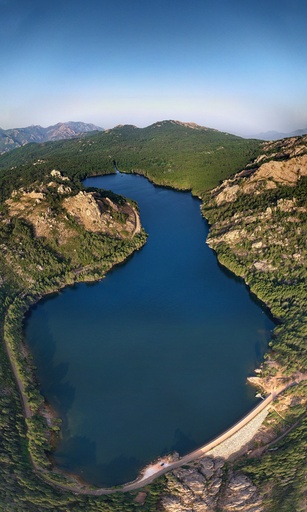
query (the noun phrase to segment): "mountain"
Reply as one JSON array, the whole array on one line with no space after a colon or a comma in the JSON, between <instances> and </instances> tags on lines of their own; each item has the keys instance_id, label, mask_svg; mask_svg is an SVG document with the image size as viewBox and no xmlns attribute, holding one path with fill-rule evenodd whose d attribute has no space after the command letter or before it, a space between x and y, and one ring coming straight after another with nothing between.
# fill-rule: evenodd
<instances>
[{"instance_id":1,"label":"mountain","mask_svg":"<svg viewBox=\"0 0 307 512\"><path fill-rule=\"evenodd\" d=\"M255 135L248 136L248 138L252 138L257 139L269 141L272 140L279 140L285 138L301 136L307 134L307 128L303 129L299 129L295 131L287 133L285 133L274 131L269 131L261 133L259 133Z\"/></svg>"},{"instance_id":2,"label":"mountain","mask_svg":"<svg viewBox=\"0 0 307 512\"><path fill-rule=\"evenodd\" d=\"M131 126L124 126L74 139L27 145L0 156L0 409L4 412L0 417L1 438L0 449L0 493L3 509L31 511L74 510L138 510L140 497L146 500L145 509L182 512L187 510L260 511L305 511L306 486L307 404L306 300L307 258L306 249L307 213L307 136L289 138L275 142L248 140L206 128L173 121L163 121L142 129ZM202 212L210 224L208 243L215 251L221 264L243 279L255 296L270 309L277 321L269 348L263 340L255 349L255 364L267 353L262 364L249 379L261 392L260 398L271 393L275 398L281 388L287 387L272 404L232 438L198 460L184 465L146 488L140 494L119 492L100 497L96 490L76 481L67 481L64 473L57 474L49 461L50 448L55 445L60 427L50 408L45 408L33 365L23 342L24 315L31 305L48 294L73 283L100 279L113 265L122 261L146 241L143 233L133 233L138 223L133 223L134 204L109 191L85 190L79 180L87 176L114 172L114 159L120 170L140 173L155 181L177 188L188 186L202 196ZM27 418L27 429L7 356L19 368L16 381L32 416ZM132 222L132 239L128 230L129 214ZM236 357L235 347L231 347L232 359ZM213 300L220 300L218 290Z\"/></svg>"},{"instance_id":3,"label":"mountain","mask_svg":"<svg viewBox=\"0 0 307 512\"><path fill-rule=\"evenodd\" d=\"M81 122L69 122L65 123L58 123L55 125L45 128L38 125L34 125L23 128L15 128L6 130L0 129L0 155L11 150L22 146L30 142L43 142L55 140L69 139L80 135L84 133L95 131L103 131L104 129L95 125Z\"/></svg>"},{"instance_id":4,"label":"mountain","mask_svg":"<svg viewBox=\"0 0 307 512\"><path fill-rule=\"evenodd\" d=\"M168 120L158 122L142 129L131 125L121 125L112 129L69 140L27 145L0 156L0 169L10 168L24 164L36 164L42 161L51 169L65 168L65 172L82 175L110 173L114 172L114 161L119 171L143 174L159 185L174 186L179 189L191 190L199 196L204 190L217 185L222 180L241 169L253 158L257 156L261 142L256 140L250 140L192 123L183 123L179 121ZM17 170L13 175L17 176Z\"/></svg>"}]
</instances>

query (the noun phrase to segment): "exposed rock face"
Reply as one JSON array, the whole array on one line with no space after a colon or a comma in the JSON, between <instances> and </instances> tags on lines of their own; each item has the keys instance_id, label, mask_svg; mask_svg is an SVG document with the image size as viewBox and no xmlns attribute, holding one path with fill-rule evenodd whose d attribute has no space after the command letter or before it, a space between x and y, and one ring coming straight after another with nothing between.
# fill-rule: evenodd
<instances>
[{"instance_id":1,"label":"exposed rock face","mask_svg":"<svg viewBox=\"0 0 307 512\"><path fill-rule=\"evenodd\" d=\"M46 197L42 192L32 191L30 192L23 192L21 196L16 199L10 199L5 202L9 206L11 214L13 215L17 214L22 211L32 207L40 203ZM13 193L12 196L16 198L16 194Z\"/></svg>"},{"instance_id":2,"label":"exposed rock face","mask_svg":"<svg viewBox=\"0 0 307 512\"><path fill-rule=\"evenodd\" d=\"M306 134L302 136L296 136L281 140L265 143L263 147L264 151L268 153L270 158L274 157L278 159L286 157L292 157L296 155L301 155L306 153L307 136ZM267 157L266 155L258 157L257 162L261 158L263 159Z\"/></svg>"},{"instance_id":3,"label":"exposed rock face","mask_svg":"<svg viewBox=\"0 0 307 512\"><path fill-rule=\"evenodd\" d=\"M271 179L276 182L288 185L295 185L300 177L307 175L307 155L302 155L304 156L293 157L286 161L273 161L265 163L251 176L250 181L253 182L264 179L266 180Z\"/></svg>"},{"instance_id":4,"label":"exposed rock face","mask_svg":"<svg viewBox=\"0 0 307 512\"><path fill-rule=\"evenodd\" d=\"M234 184L233 186L231 180L225 180L223 189L215 196L215 200L217 204L218 205L219 205L224 202L232 202L232 201L236 200L237 196L239 192L240 188L239 186Z\"/></svg>"},{"instance_id":5,"label":"exposed rock face","mask_svg":"<svg viewBox=\"0 0 307 512\"><path fill-rule=\"evenodd\" d=\"M6 203L9 208L9 215L12 217L16 216L24 219L28 221L32 224L34 230L35 236L48 238L53 237L57 238L59 245L66 242L71 237L76 235L75 230L68 226L64 219L59 216L54 214L47 203L45 194L42 192L33 191L31 192L24 192L16 197L17 198L7 200Z\"/></svg>"},{"instance_id":6,"label":"exposed rock face","mask_svg":"<svg viewBox=\"0 0 307 512\"><path fill-rule=\"evenodd\" d=\"M276 267L275 267L267 261L265 260L260 260L262 261L257 261L254 263L254 267L259 271L264 272L270 272L277 269ZM259 244L258 243L256 248L259 248Z\"/></svg>"},{"instance_id":7,"label":"exposed rock face","mask_svg":"<svg viewBox=\"0 0 307 512\"><path fill-rule=\"evenodd\" d=\"M118 206L108 198L98 199L94 193L81 191L77 195L64 199L63 204L68 213L74 217L88 230L94 232L102 232L110 234L116 234L125 238L131 236L140 231L140 224L139 217L135 209L128 202L123 206Z\"/></svg>"},{"instance_id":8,"label":"exposed rock face","mask_svg":"<svg viewBox=\"0 0 307 512\"><path fill-rule=\"evenodd\" d=\"M217 205L220 205L225 202L232 202L236 200L241 193L246 194L250 194L254 193L259 194L265 190L276 188L277 184L281 184L293 186L297 184L298 180L303 176L307 176L307 154L300 156L291 158L286 161L272 161L264 163L248 177L244 179L238 184L239 173L234 179L225 180L221 186L214 190L214 198Z\"/></svg>"},{"instance_id":9,"label":"exposed rock face","mask_svg":"<svg viewBox=\"0 0 307 512\"><path fill-rule=\"evenodd\" d=\"M220 261L236 274L243 277L260 299L268 305L275 316L290 324L272 340L272 352L257 372L258 376L248 379L257 387L268 392L276 391L281 385L290 381L299 383L304 379L303 360L303 351L297 350L297 361L291 361L284 349L274 351L274 345L278 347L287 346L284 340L292 340L286 331L298 333L293 343L298 347L304 347L304 336L299 334L305 330L302 303L300 296L305 297L305 291L307 256L305 239L307 210L305 189L307 172L307 136L267 144L263 146L265 153L244 170L204 195L203 210L211 225L210 232L207 242L218 254ZM250 457L260 456L276 438L276 432L284 432L284 419L296 415L295 406L304 411L306 407L306 395L299 387L295 387L274 402L274 414L270 414L253 439L253 444L242 447L245 452L251 450ZM231 511L256 512L263 510L264 505L253 483L242 474L230 473L221 489L215 511L227 512ZM263 485L258 487L261 494L272 492ZM209 455L226 457L226 453L209 453ZM282 342L278 336L284 336ZM231 461L227 468L231 467Z\"/></svg>"},{"instance_id":10,"label":"exposed rock face","mask_svg":"<svg viewBox=\"0 0 307 512\"><path fill-rule=\"evenodd\" d=\"M168 477L168 490L169 494L163 498L162 502L163 508L166 512L210 512L216 509L218 501L218 496L222 482L222 470L224 463L222 459L212 459L207 457L202 459L199 465L191 466L187 468L181 468L173 471L172 475Z\"/></svg>"},{"instance_id":11,"label":"exposed rock face","mask_svg":"<svg viewBox=\"0 0 307 512\"><path fill-rule=\"evenodd\" d=\"M223 486L223 470L225 466L224 460L220 458L203 457L198 463L186 468L181 468L177 470L173 471L172 475L168 475L168 494L162 498L162 507L165 512L213 512L217 510L224 512L236 511L249 512L260 512L263 510L262 503L256 488L246 476L238 474L231 474Z\"/></svg>"},{"instance_id":12,"label":"exposed rock face","mask_svg":"<svg viewBox=\"0 0 307 512\"><path fill-rule=\"evenodd\" d=\"M259 496L256 488L248 478L244 475L236 474L231 477L227 484L219 503L220 510L224 512L260 512L264 510L262 504L262 502Z\"/></svg>"},{"instance_id":13,"label":"exposed rock face","mask_svg":"<svg viewBox=\"0 0 307 512\"><path fill-rule=\"evenodd\" d=\"M78 230L69 218L68 214L88 231L107 234L124 239L131 238L141 230L141 226L139 216L135 208L127 202L122 205L117 205L107 197L101 198L96 193L81 191L75 195L70 195L61 201L61 205L67 213L53 211L48 202L48 198L44 185L35 190L29 192L21 191L17 195L13 193L10 199L6 201L10 216L22 217L32 223L36 237L42 237L56 239L59 245L66 243L71 237L78 236ZM47 187L64 196L71 193L71 186L50 182ZM66 178L53 172L52 176L67 182Z\"/></svg>"},{"instance_id":14,"label":"exposed rock face","mask_svg":"<svg viewBox=\"0 0 307 512\"><path fill-rule=\"evenodd\" d=\"M57 178L63 181L69 181L69 178L67 176L63 176L60 171L59 171L55 169L53 169L50 174L53 178Z\"/></svg>"},{"instance_id":15,"label":"exposed rock face","mask_svg":"<svg viewBox=\"0 0 307 512\"><path fill-rule=\"evenodd\" d=\"M70 139L79 135L93 131L103 131L103 128L90 124L79 122L70 122L66 123L59 123L55 125L44 128L38 125L36 126L31 126L23 128L17 128L5 130L0 129L0 154L1 154L31 142L37 142L37 143L54 140Z\"/></svg>"},{"instance_id":16,"label":"exposed rock face","mask_svg":"<svg viewBox=\"0 0 307 512\"><path fill-rule=\"evenodd\" d=\"M265 200L260 201L257 211L247 206L245 211L239 211L225 220L213 223L210 232L207 242L214 250L222 245L228 247L235 256L250 262L249 270L265 274L271 274L277 270L280 257L275 256L273 248L278 246L283 248L282 257L284 261L284 268L289 267L289 275L291 280L290 266L298 271L306 264L306 252L302 251L301 234L307 209L294 198L279 199L268 206ZM234 202L243 195L259 196L271 189L277 189L281 186L295 187L303 177L307 177L307 136L269 143L264 146L264 150L268 152L257 158L253 165L259 165L259 168L252 167L237 174L231 179L225 181L218 187L211 191L208 202L209 206L221 207Z\"/></svg>"},{"instance_id":17,"label":"exposed rock face","mask_svg":"<svg viewBox=\"0 0 307 512\"><path fill-rule=\"evenodd\" d=\"M192 129L201 130L208 130L209 128L199 125L193 122L182 122L177 120L176 120L169 121L173 124L176 124L180 126L187 127Z\"/></svg>"}]
</instances>

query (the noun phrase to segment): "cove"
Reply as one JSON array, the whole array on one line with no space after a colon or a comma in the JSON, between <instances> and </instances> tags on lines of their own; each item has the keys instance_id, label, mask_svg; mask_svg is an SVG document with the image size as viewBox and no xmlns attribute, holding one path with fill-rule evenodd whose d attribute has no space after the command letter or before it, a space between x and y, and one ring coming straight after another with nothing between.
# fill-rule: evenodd
<instances>
[{"instance_id":1,"label":"cove","mask_svg":"<svg viewBox=\"0 0 307 512\"><path fill-rule=\"evenodd\" d=\"M117 485L135 479L140 469L159 456L175 450L183 455L195 449L225 430L256 405L255 390L246 384L246 379L261 361L274 324L257 302L253 300L246 286L219 265L214 253L205 243L208 227L200 212L200 201L187 192L180 192L155 186L142 176L117 174L87 179L83 184L111 190L136 200L140 208L142 224L149 235L146 245L123 264L116 267L100 282L93 285L79 284L41 302L32 309L25 326L26 340L34 357L42 393L62 419L62 437L53 455L55 464L63 470L77 474L87 482L99 486Z\"/></svg>"}]
</instances>

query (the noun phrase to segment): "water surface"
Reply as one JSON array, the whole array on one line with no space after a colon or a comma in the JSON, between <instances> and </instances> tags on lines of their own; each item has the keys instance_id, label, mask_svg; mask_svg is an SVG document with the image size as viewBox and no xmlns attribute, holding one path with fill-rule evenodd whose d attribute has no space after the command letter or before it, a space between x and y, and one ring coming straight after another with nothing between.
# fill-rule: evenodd
<instances>
[{"instance_id":1,"label":"water surface","mask_svg":"<svg viewBox=\"0 0 307 512\"><path fill-rule=\"evenodd\" d=\"M118 174L85 180L85 184L112 190L139 201L142 223L149 235L147 244L124 264L117 267L102 281L94 285L81 284L66 289L55 297L45 300L33 309L26 326L26 337L37 365L42 393L63 419L62 439L54 455L56 464L65 470L77 473L90 483L103 486L115 485L134 479L143 466L162 454L175 450L183 455L203 444L223 431L256 405L255 391L246 384L246 378L261 361L273 324L261 307L251 298L245 285L220 267L213 252L205 243L208 228L200 213L200 202L187 193L156 187L141 176Z\"/></svg>"}]
</instances>

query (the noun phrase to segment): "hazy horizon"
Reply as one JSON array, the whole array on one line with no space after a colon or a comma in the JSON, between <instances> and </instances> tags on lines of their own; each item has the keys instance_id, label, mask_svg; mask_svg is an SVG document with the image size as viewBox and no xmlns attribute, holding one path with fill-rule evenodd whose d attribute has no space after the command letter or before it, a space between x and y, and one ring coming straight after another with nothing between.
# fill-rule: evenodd
<instances>
[{"instance_id":1,"label":"hazy horizon","mask_svg":"<svg viewBox=\"0 0 307 512\"><path fill-rule=\"evenodd\" d=\"M279 133L285 136L292 132L295 132L300 130L307 131L307 128L297 128L289 132L280 132L277 130L268 130L264 132L253 133L249 133L245 134L235 131L230 131L224 130L220 127L219 131L224 132L243 137L252 137L252 136ZM0 129L6 130L15 129L23 129L38 126L45 129L58 124L62 124L75 123L82 122L88 124L95 124L95 123L77 120L70 120L68 121L59 121L51 125L33 124L25 126L15 126L11 128L4 128L0 126ZM193 124L195 121L182 121L178 119L161 119L149 124L145 124L142 126L138 126L132 123L127 123L126 125L134 126L139 129L148 127L154 124L166 121L171 121L183 123ZM121 122L120 124L112 126L104 127L106 126L97 125L96 124L97 128L101 128L105 131L111 130L119 126L124 126ZM213 126L198 125L209 129L218 130Z\"/></svg>"},{"instance_id":2,"label":"hazy horizon","mask_svg":"<svg viewBox=\"0 0 307 512\"><path fill-rule=\"evenodd\" d=\"M307 13L307 4L302 0L277 0L251 2L244 0L219 0L213 4L207 0L195 0L190 5L182 0L146 2L138 0L129 3L119 0L110 3L103 0L41 2L37 0L0 0L1 23L0 34L0 56L3 70L0 88L0 126L5 129L34 125L49 126L67 118L93 124L109 129L119 124L132 124L142 128L160 120L171 119L195 123L227 132L248 135L272 130L287 133L307 126L306 85L306 39L305 21Z\"/></svg>"}]
</instances>

